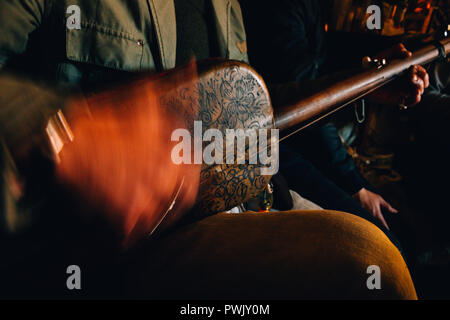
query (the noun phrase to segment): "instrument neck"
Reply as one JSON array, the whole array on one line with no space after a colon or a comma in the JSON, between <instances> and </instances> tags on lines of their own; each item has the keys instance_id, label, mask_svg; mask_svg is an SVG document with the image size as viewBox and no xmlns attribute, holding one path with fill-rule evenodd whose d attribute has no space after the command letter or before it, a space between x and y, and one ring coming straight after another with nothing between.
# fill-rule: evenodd
<instances>
[{"instance_id":1,"label":"instrument neck","mask_svg":"<svg viewBox=\"0 0 450 320\"><path fill-rule=\"evenodd\" d=\"M334 84L319 92L308 97L279 109L275 116L276 122L276 127L282 131L289 129L313 120L335 109L339 109L344 104L356 98L360 98L378 88L398 77L414 65L425 65L437 59L442 56L442 51L449 55L450 51L450 38L439 42L442 46L440 50L436 45L429 45L415 52L411 57L404 59L394 60L380 69L371 69Z\"/></svg>"}]
</instances>

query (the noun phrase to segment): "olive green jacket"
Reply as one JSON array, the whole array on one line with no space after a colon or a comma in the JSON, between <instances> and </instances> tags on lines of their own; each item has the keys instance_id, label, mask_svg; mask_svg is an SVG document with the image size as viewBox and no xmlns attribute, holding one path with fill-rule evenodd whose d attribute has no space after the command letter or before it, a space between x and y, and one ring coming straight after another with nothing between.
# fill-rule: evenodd
<instances>
[{"instance_id":1,"label":"olive green jacket","mask_svg":"<svg viewBox=\"0 0 450 320\"><path fill-rule=\"evenodd\" d=\"M152 70L161 71L175 67L177 38L174 0L3 0L0 9L0 67L6 65L20 55L26 54L27 58L40 57L34 64L39 64L39 70L57 81L79 84L87 81L100 80L99 74L107 71L147 71ZM237 0L211 0L216 22L217 38L221 57L236 60L247 61L246 39L241 10Z\"/></svg>"}]
</instances>

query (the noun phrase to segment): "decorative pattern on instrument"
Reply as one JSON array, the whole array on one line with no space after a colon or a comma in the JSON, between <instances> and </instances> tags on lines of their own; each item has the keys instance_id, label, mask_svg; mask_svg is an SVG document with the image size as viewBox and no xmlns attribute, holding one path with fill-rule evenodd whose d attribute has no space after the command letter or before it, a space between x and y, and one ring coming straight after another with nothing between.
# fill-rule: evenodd
<instances>
[{"instance_id":1,"label":"decorative pattern on instrument","mask_svg":"<svg viewBox=\"0 0 450 320\"><path fill-rule=\"evenodd\" d=\"M236 63L227 63L217 66L199 75L198 83L192 88L177 88L176 93L164 97L162 103L166 107L173 108L178 112L185 112L187 117L195 115L199 116L193 119L202 121L204 131L213 128L218 129L225 135L227 129L254 129L273 128L274 124L273 117L273 112L269 97L263 82L256 73L245 65ZM201 185L199 195L199 212L203 215L209 215L228 210L242 203L255 196L265 188L271 178L260 174L261 166L255 165L223 165L210 166L204 165L201 174ZM189 131L193 132L193 122L186 125ZM195 101L199 102L196 106Z\"/></svg>"},{"instance_id":2,"label":"decorative pattern on instrument","mask_svg":"<svg viewBox=\"0 0 450 320\"><path fill-rule=\"evenodd\" d=\"M244 128L261 128L261 121L267 119L267 109L269 105L268 97L264 93L257 80L254 75L247 72L243 72L242 69L229 68L218 72L213 76L205 81L200 80L198 88L200 103L200 119L206 127L210 128L229 129Z\"/></svg>"}]
</instances>

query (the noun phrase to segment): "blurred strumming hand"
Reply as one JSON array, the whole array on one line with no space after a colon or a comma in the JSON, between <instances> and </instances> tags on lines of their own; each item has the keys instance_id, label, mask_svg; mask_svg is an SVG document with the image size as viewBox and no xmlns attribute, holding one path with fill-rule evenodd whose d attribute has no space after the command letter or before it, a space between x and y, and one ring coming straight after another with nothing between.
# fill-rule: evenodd
<instances>
[{"instance_id":1,"label":"blurred strumming hand","mask_svg":"<svg viewBox=\"0 0 450 320\"><path fill-rule=\"evenodd\" d=\"M57 167L57 175L60 181L74 188L86 199L99 208L117 225L127 241L150 233L156 227L167 212L176 198L176 205L168 214L169 220L174 221L194 204L198 189L200 167L192 165L175 165L171 159L172 143L170 139L172 132L176 129L185 127L183 121L174 114L167 111L159 105L159 89L153 82L143 80L85 101L81 99L72 101L66 112L75 140L65 146L59 155L60 161Z\"/></svg>"}]
</instances>

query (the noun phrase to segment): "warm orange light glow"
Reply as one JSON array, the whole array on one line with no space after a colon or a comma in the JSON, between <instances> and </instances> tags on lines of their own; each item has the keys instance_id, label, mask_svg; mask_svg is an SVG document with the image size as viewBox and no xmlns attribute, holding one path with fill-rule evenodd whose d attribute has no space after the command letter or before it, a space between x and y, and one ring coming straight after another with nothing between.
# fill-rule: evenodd
<instances>
[{"instance_id":1,"label":"warm orange light glow","mask_svg":"<svg viewBox=\"0 0 450 320\"><path fill-rule=\"evenodd\" d=\"M160 106L160 95L168 90L168 84L148 79L139 81L114 91L110 91L87 100L77 100L73 102L67 114L74 137L74 141L65 146L60 154L60 163L58 167L58 175L63 182L77 189L88 202L100 208L120 229L127 241L151 232L159 223L164 214L168 211L174 199L177 199L176 205L167 217L172 219L189 209L194 203L198 189L200 166L175 165L171 160L171 152L173 145L170 139L173 130L186 127L185 121L175 114L166 110ZM188 73L192 80L195 68L193 64Z\"/></svg>"},{"instance_id":2,"label":"warm orange light glow","mask_svg":"<svg viewBox=\"0 0 450 320\"><path fill-rule=\"evenodd\" d=\"M417 2L417 6L414 10L415 13L421 13L424 9L425 7L427 10L431 9L431 1L429 0L420 0Z\"/></svg>"}]
</instances>

